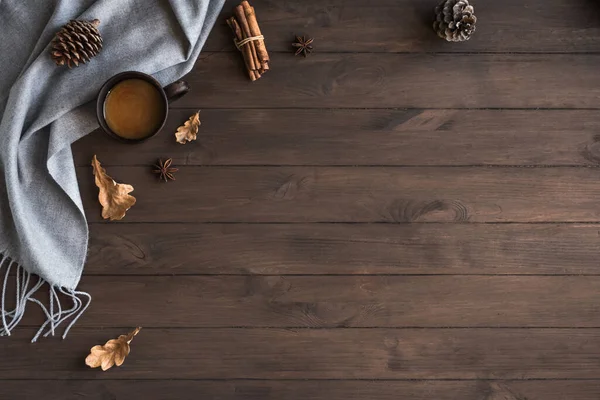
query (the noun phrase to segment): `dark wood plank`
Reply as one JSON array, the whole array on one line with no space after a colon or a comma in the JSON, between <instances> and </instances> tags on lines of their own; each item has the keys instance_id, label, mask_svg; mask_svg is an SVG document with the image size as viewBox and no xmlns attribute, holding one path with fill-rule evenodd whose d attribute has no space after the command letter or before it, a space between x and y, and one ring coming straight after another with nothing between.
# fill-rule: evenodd
<instances>
[{"instance_id":1,"label":"dark wood plank","mask_svg":"<svg viewBox=\"0 0 600 400\"><path fill-rule=\"evenodd\" d=\"M93 400L117 399L178 400L196 400L200 398L226 400L303 400L307 399L316 400L347 399L352 400L379 399L386 400L561 400L569 399L586 400L597 400L600 395L600 381L545 380L541 381L327 381L320 380L306 381L276 381L254 380L219 381L184 381L162 380L158 381L136 380L82 380L72 381L43 380L34 382L22 381L2 381L0 392L3 398L13 399L78 400L82 398Z\"/></svg>"},{"instance_id":2,"label":"dark wood plank","mask_svg":"<svg viewBox=\"0 0 600 400\"><path fill-rule=\"evenodd\" d=\"M148 167L112 167L108 171L117 181L131 184L135 187L136 205L127 212L124 222L400 222L487 222L600 221L598 170L588 168L423 168L389 168L247 167L181 168L176 182L159 183ZM80 188L89 221L101 221L100 208L97 198L98 190L93 183L91 167L79 168Z\"/></svg>"},{"instance_id":3,"label":"dark wood plank","mask_svg":"<svg viewBox=\"0 0 600 400\"><path fill-rule=\"evenodd\" d=\"M600 275L598 263L600 225L594 224L577 225L525 224L412 224L400 225L378 224L292 224L200 224L92 224L90 246L85 271L85 275L158 274L360 274L563 274Z\"/></svg>"},{"instance_id":4,"label":"dark wood plank","mask_svg":"<svg viewBox=\"0 0 600 400\"><path fill-rule=\"evenodd\" d=\"M173 109L161 134L151 140L134 146L118 142L98 130L74 145L76 165L88 166L94 153L98 154L104 165L140 165L153 164L158 158L171 157L177 165L443 165L596 165L600 160L600 142L597 133L600 129L600 119L595 111L534 110L528 111L500 110L283 110L272 109L258 110L205 110L201 112L202 125L198 141L183 146L175 142L174 132L195 110Z\"/></svg>"},{"instance_id":5,"label":"dark wood plank","mask_svg":"<svg viewBox=\"0 0 600 400\"><path fill-rule=\"evenodd\" d=\"M482 0L474 2L476 13L479 19L477 31L470 41L457 45L446 43L438 38L432 28L433 8L438 2L421 0L379 0L375 2L367 0L314 0L292 1L253 0L254 5L270 51L290 52L294 34L306 34L315 38L315 51L322 52L532 52L599 52L600 34L597 29L600 18L600 10L595 2L561 0L524 2L517 0L506 0L502 1ZM229 30L223 20L231 14L231 10L239 1L229 0L217 25L212 31L205 48L212 51L234 51Z\"/></svg>"},{"instance_id":6,"label":"dark wood plank","mask_svg":"<svg viewBox=\"0 0 600 400\"><path fill-rule=\"evenodd\" d=\"M186 77L194 91L176 103L178 107L217 108L391 108L599 108L600 87L597 66L600 62L600 54L560 55L402 54L318 54L301 61L288 54L277 53L273 54L273 68L259 83L251 84L243 70L239 54L231 53L209 54L197 63L193 71Z\"/></svg>"},{"instance_id":7,"label":"dark wood plank","mask_svg":"<svg viewBox=\"0 0 600 400\"><path fill-rule=\"evenodd\" d=\"M600 277L502 276L399 276L392 277L354 276L261 276L186 276L174 277L121 276L117 277L86 277L79 287L93 296L93 305L80 320L78 326L85 327L127 326L131 324L148 327L417 327L600 327L600 316L598 312ZM38 327L43 321L41 312L33 305L22 323Z\"/></svg>"},{"instance_id":8,"label":"dark wood plank","mask_svg":"<svg viewBox=\"0 0 600 400\"><path fill-rule=\"evenodd\" d=\"M144 329L133 342L131 353L123 366L109 373L90 370L83 364L91 346L123 333L123 329L73 329L67 341L46 339L33 346L28 342L35 330L20 328L4 346L0 374L3 379L31 379L33 370L37 379L177 379L230 379L234 378L267 379L490 379L582 378L599 379L600 330L596 329L302 329Z\"/></svg>"}]
</instances>

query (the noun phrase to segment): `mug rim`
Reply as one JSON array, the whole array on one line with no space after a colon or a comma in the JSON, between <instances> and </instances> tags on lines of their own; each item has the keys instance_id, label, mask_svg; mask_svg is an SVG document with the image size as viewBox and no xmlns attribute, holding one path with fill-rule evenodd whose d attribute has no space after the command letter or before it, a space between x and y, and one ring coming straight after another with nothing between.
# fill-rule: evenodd
<instances>
[{"instance_id":1,"label":"mug rim","mask_svg":"<svg viewBox=\"0 0 600 400\"><path fill-rule=\"evenodd\" d=\"M130 143L130 144L143 142L153 137L161 131L167 121L168 113L168 100L164 89L156 79L150 75L139 71L125 71L112 76L102 86L97 96L96 107L97 119L100 126L104 132L113 138L125 143ZM120 82L129 79L133 79L135 78L140 78L152 84L159 92L163 100L164 110L165 110L162 122L158 128L153 132L145 137L133 139L125 138L115 133L107 124L104 114L104 107L106 99L111 89Z\"/></svg>"}]
</instances>

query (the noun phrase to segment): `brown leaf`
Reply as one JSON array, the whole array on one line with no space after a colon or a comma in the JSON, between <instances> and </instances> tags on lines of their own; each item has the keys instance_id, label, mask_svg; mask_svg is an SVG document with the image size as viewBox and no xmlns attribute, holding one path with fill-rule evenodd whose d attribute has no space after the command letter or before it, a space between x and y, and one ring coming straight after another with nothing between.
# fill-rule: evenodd
<instances>
[{"instance_id":1,"label":"brown leaf","mask_svg":"<svg viewBox=\"0 0 600 400\"><path fill-rule=\"evenodd\" d=\"M103 219L120 220L124 217L127 210L136 203L136 198L128 194L135 189L130 185L126 184L117 184L111 177L107 175L105 169L101 167L100 163L94 154L92 162L96 185L99 189L98 199L103 208L102 213Z\"/></svg>"},{"instance_id":2,"label":"brown leaf","mask_svg":"<svg viewBox=\"0 0 600 400\"><path fill-rule=\"evenodd\" d=\"M115 339L108 340L104 346L98 345L91 348L90 353L85 360L86 365L92 368L100 367L104 372L114 365L121 366L130 351L130 343L142 328L140 326L133 331L126 335L122 335Z\"/></svg>"},{"instance_id":3,"label":"brown leaf","mask_svg":"<svg viewBox=\"0 0 600 400\"><path fill-rule=\"evenodd\" d=\"M199 110L187 120L183 125L178 128L175 134L176 140L178 143L185 144L190 141L196 140L199 127L201 123L199 117Z\"/></svg>"}]
</instances>

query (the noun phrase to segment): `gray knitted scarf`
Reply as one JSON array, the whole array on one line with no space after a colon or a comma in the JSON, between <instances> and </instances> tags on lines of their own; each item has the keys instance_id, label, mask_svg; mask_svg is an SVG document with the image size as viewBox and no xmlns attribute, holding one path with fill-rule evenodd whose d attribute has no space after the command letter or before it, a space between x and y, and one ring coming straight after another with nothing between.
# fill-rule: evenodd
<instances>
[{"instance_id":1,"label":"gray knitted scarf","mask_svg":"<svg viewBox=\"0 0 600 400\"><path fill-rule=\"evenodd\" d=\"M116 73L132 70L148 73L165 85L178 79L191 70L225 0L0 0L0 250L1 314L0 335L9 335L22 318L28 303L39 304L47 317L32 341L42 336L53 335L56 328L67 321L63 337L92 301L90 295L76 290L81 277L87 253L88 229L79 193L70 144L96 128L93 100L104 82ZM49 44L58 30L71 19L100 20L100 30L104 43L102 52L85 65L71 69L56 66L49 55ZM36 294L47 283L50 298L42 300ZM16 298L7 296L7 285L16 282ZM66 295L69 304L61 304Z\"/></svg>"}]
</instances>

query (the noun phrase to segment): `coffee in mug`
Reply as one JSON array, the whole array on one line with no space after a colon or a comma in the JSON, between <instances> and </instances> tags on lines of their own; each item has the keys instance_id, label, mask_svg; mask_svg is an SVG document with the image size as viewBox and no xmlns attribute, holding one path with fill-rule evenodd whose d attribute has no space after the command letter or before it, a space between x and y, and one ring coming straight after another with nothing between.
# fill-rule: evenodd
<instances>
[{"instance_id":1,"label":"coffee in mug","mask_svg":"<svg viewBox=\"0 0 600 400\"><path fill-rule=\"evenodd\" d=\"M155 135L161 130L167 120L169 103L180 98L189 91L189 85L184 80L179 80L170 84L163 88L157 80L145 73L134 71L127 71L115 75L105 82L98 95L96 105L96 113L100 127L110 136L126 143L137 143L142 142Z\"/></svg>"},{"instance_id":2,"label":"coffee in mug","mask_svg":"<svg viewBox=\"0 0 600 400\"><path fill-rule=\"evenodd\" d=\"M109 128L117 135L125 139L140 139L148 137L161 127L165 117L166 112L164 99L158 88L146 80L134 78L124 80L116 84L109 92L104 102L104 118Z\"/></svg>"}]
</instances>

